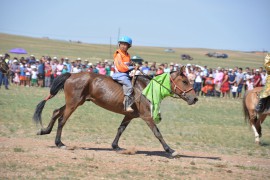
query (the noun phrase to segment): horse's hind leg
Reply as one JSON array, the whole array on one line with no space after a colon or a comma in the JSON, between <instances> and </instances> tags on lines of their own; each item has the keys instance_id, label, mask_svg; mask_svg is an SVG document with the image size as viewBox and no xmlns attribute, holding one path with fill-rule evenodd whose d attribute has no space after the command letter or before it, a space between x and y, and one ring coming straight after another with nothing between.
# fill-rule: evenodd
<instances>
[{"instance_id":1,"label":"horse's hind leg","mask_svg":"<svg viewBox=\"0 0 270 180\"><path fill-rule=\"evenodd\" d=\"M150 128L158 140L159 140L163 147L165 151L169 153L174 156L173 152L174 153L175 151L168 146L164 140L159 130L155 124L152 118L147 118L143 119L145 120L147 124Z\"/></svg>"},{"instance_id":2,"label":"horse's hind leg","mask_svg":"<svg viewBox=\"0 0 270 180\"><path fill-rule=\"evenodd\" d=\"M258 135L258 140L262 135L262 130L261 125L267 116L268 115L262 114L260 115L259 115L257 120L255 124L255 127L257 131ZM257 141L260 142L260 141L261 140Z\"/></svg>"},{"instance_id":3,"label":"horse's hind leg","mask_svg":"<svg viewBox=\"0 0 270 180\"><path fill-rule=\"evenodd\" d=\"M115 138L112 144L112 148L115 150L120 150L122 149L118 146L118 142L120 138L120 137L130 122L133 118L131 118L127 116L125 116L121 123L119 127Z\"/></svg>"},{"instance_id":4,"label":"horse's hind leg","mask_svg":"<svg viewBox=\"0 0 270 180\"><path fill-rule=\"evenodd\" d=\"M64 106L58 109L54 110L51 120L48 126L46 127L48 128L43 128L38 131L37 134L37 135L41 135L50 134L51 131L54 125L56 120L63 115L64 111L66 106Z\"/></svg>"},{"instance_id":5,"label":"horse's hind leg","mask_svg":"<svg viewBox=\"0 0 270 180\"><path fill-rule=\"evenodd\" d=\"M62 130L66 122L70 116L76 109L78 106L79 105L72 104L70 105L66 104L66 109L65 107L63 116L61 116L58 120L58 125L57 132L55 140L55 143L57 147L65 147L65 145L61 142L61 138Z\"/></svg>"}]
</instances>

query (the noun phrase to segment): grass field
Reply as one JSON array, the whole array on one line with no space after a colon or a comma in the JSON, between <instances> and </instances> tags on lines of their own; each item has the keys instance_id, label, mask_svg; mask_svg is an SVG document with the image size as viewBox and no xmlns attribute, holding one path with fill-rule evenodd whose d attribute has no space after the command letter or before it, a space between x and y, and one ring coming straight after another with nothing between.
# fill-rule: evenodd
<instances>
[{"instance_id":1,"label":"grass field","mask_svg":"<svg viewBox=\"0 0 270 180\"><path fill-rule=\"evenodd\" d=\"M175 53L168 53L164 52L165 48L161 47L147 47L135 46L130 49L130 55L139 55L147 61L151 62L155 61L159 63L168 63L172 62L180 64L186 64L190 63L192 64L207 65L210 67L215 68L219 66L227 68L227 67L232 68L236 66L245 68L246 67L257 68L263 65L263 61L266 54L254 53L249 53L237 51L223 50L206 49L194 48L174 48ZM61 57L68 57L71 59L75 59L80 56L83 59L87 59L91 62L95 62L102 59L112 59L112 54L117 47L113 44L110 50L110 45L84 44L72 43L64 41L59 41L47 39L35 38L3 34L0 33L0 53L5 54L3 53L8 52L11 48L20 47L26 49L29 54L27 55L34 54L38 58L44 55L54 56ZM229 59L223 59L211 58L204 56L208 52L221 52L229 54ZM191 61L184 61L180 59L180 54L188 54L195 59ZM13 54L14 57L18 55Z\"/></svg>"},{"instance_id":2,"label":"grass field","mask_svg":"<svg viewBox=\"0 0 270 180\"><path fill-rule=\"evenodd\" d=\"M119 165L122 170L113 175L113 179L121 179L127 177L142 178L148 175L143 171L133 171L141 166L140 162L148 161L151 165L151 161L156 161L156 166L152 168L156 170L163 167L166 173L170 174L169 178L180 177L204 179L200 174L204 172L209 173L210 177L220 173L220 168L226 169L225 177L230 177L228 172L237 170L241 172L233 175L236 179L252 179L260 174L261 179L270 178L270 174L264 172L269 171L270 153L270 122L268 118L262 125L263 129L262 146L254 144L254 136L248 124L244 123L241 105L241 100L210 98L199 98L199 102L193 106L189 106L182 100L167 97L162 103L161 107L163 120L158 126L164 138L170 146L184 156L194 152L193 158L188 158L177 161L168 161L161 157L156 157L151 152L159 151L163 157L163 148L145 123L139 119L133 120L122 136L119 145L124 148L130 148L134 147L138 150L145 150L152 156L146 157L139 154L135 155L134 159L116 154L109 149L123 116L104 110L90 102L86 103L75 111L64 128L62 141L68 146L94 148L102 147L100 152L92 153L96 151L80 152L83 150L77 150L72 153L53 148L57 122L50 136L35 136L37 129L31 120L35 107L48 93L48 89L19 87L12 86L10 90L0 89L0 107L1 111L0 122L1 129L0 134L2 141L0 158L4 160L0 164L0 178L8 178L9 173L13 179L22 178L61 178L60 174L51 176L52 171L60 173L64 170L69 172L65 179L79 179L87 177L82 172L89 171L89 165L98 167L90 177L98 178L103 177L111 177L111 171L105 168L121 159L127 163L126 165ZM64 104L64 95L61 93L46 103L43 114L43 124L47 126L53 110ZM82 162L79 168L72 162L66 162L66 159L56 159L56 154L62 153L63 158L80 158ZM247 158L235 164L230 163L223 158L237 158ZM222 161L210 160L202 160L206 152L208 156L221 157ZM264 161L264 167L260 163L251 165L245 162L253 162L252 157L259 161ZM42 176L37 174L31 176L29 168L35 172L43 171ZM31 163L25 168L22 163L26 157ZM165 178L162 173L157 174L153 173L153 178ZM17 157L19 163L9 158L11 156ZM42 161L39 168L32 164ZM179 166L184 169L188 167L188 171L179 171ZM106 162L103 173L101 162ZM163 161L168 162L168 168L164 167ZM11 172L24 172L20 176ZM201 166L191 167L194 162ZM69 173L74 167L76 172ZM4 142L8 142L12 144L7 146ZM41 154L37 149L43 150ZM105 150L106 154L100 154ZM201 152L204 155L198 156ZM106 157L107 161L101 158ZM210 165L215 167L208 167Z\"/></svg>"},{"instance_id":3,"label":"grass field","mask_svg":"<svg viewBox=\"0 0 270 180\"><path fill-rule=\"evenodd\" d=\"M49 89L45 88L21 87L11 85L10 90L0 89L0 179L147 179L218 179L222 177L226 179L270 179L270 122L268 117L262 125L262 146L255 145L254 135L249 125L244 122L242 110L242 100L200 97L196 105L188 106L183 100L168 97L162 103L161 109L163 120L158 126L165 140L171 148L175 149L182 155L180 159L169 159L159 142L144 122L138 118L132 121L120 139L119 145L124 148L137 150L134 156L115 153L111 149L111 145L123 116L105 110L88 101L73 113L63 130L62 140L70 148L66 150L55 148L54 141L57 123L50 135L40 136L35 135L38 130L32 120L32 115L37 104L48 95ZM21 47L26 49L29 53L37 56L46 55L75 58L79 57L88 59L93 62L99 59L109 58L110 47L106 45L76 44L67 42L0 34L0 53L4 53L13 47ZM204 53L218 50L175 48L175 53L168 54L164 52L164 48L152 47L133 47L130 51L132 55L139 55L148 61L186 63L196 63L213 67L220 66L224 67L245 66L256 67L262 66L263 55L231 51L221 51L229 54L230 59L216 59L204 57ZM42 115L44 127L48 124L53 110L60 107L64 104L64 94L60 93L55 97L47 102ZM179 59L180 53L187 53L194 57L193 61L183 61Z\"/></svg>"}]
</instances>

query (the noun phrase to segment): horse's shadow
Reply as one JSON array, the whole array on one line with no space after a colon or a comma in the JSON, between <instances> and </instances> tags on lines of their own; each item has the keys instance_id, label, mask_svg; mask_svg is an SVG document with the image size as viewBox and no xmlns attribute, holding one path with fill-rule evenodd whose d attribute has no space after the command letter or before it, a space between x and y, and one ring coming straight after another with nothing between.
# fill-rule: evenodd
<instances>
[{"instance_id":1,"label":"horse's shadow","mask_svg":"<svg viewBox=\"0 0 270 180\"><path fill-rule=\"evenodd\" d=\"M163 151L137 151L135 154L143 155L148 156L156 156L163 157L171 159L175 157L170 156L172 155ZM182 154L176 157L181 158L188 158L203 159L216 160L220 161L222 159L219 157L201 156L187 155L182 155ZM95 148L81 147L78 147L74 148L66 148L69 150L73 150L78 149L82 150L97 151L103 151L114 152L116 151L111 148ZM125 150L124 148L123 150Z\"/></svg>"}]
</instances>

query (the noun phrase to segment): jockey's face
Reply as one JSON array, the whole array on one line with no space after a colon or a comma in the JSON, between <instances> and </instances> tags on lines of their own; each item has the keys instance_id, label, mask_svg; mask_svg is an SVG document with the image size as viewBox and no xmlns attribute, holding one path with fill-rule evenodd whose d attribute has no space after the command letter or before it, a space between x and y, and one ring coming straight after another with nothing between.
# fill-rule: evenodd
<instances>
[{"instance_id":1,"label":"jockey's face","mask_svg":"<svg viewBox=\"0 0 270 180\"><path fill-rule=\"evenodd\" d=\"M125 53L130 47L130 45L129 44L124 42L120 42L119 45L120 50L124 51Z\"/></svg>"}]
</instances>

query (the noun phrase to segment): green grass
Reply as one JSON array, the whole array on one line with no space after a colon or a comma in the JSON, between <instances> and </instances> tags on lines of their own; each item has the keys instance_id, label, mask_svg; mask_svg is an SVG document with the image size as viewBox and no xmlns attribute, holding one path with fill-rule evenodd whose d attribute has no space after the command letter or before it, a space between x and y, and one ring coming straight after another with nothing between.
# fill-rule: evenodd
<instances>
[{"instance_id":1,"label":"green grass","mask_svg":"<svg viewBox=\"0 0 270 180\"><path fill-rule=\"evenodd\" d=\"M215 68L219 66L224 67L231 67L231 68L236 66L244 68L248 66L252 68L257 68L263 66L264 58L265 54L247 53L239 51L221 50L210 49L190 48L174 48L175 53L165 53L163 47L153 47L133 46L129 51L132 56L137 55L141 56L144 60L152 62L155 61L159 63L168 63L172 62L180 64L186 64L190 63L192 64L207 65L210 67ZM11 49L16 47L20 47L26 49L29 55L22 55L24 56L28 56L33 53L37 58L39 58L44 55L54 56L61 57L68 57L73 60L80 56L83 60L87 59L91 62L95 62L99 60L106 59L112 59L112 54L117 47L113 44L111 54L109 45L83 44L72 43L65 41L59 41L46 39L36 38L31 38L27 37L4 34L0 34L0 53L4 54ZM205 56L206 52L221 52L229 54L229 58L225 59L210 58ZM190 55L195 59L191 61L184 61L180 59L180 55L184 53ZM12 57L18 55L12 54Z\"/></svg>"}]
</instances>

